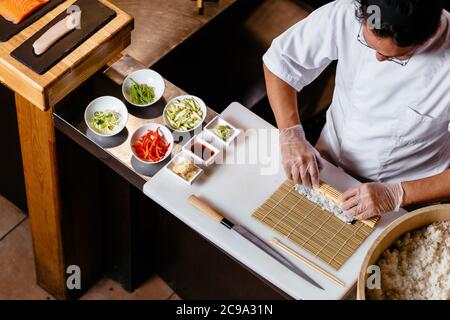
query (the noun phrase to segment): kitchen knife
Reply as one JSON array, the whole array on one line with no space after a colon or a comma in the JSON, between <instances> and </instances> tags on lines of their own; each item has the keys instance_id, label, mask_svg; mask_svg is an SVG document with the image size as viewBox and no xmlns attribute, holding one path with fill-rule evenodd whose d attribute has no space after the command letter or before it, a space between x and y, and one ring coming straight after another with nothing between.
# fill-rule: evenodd
<instances>
[{"instance_id":1,"label":"kitchen knife","mask_svg":"<svg viewBox=\"0 0 450 320\"><path fill-rule=\"evenodd\" d=\"M230 221L224 217L216 210L206 203L201 199L193 195L191 195L188 200L190 204L194 206L209 216L229 229L234 231L255 245L273 258L287 268L296 274L316 287L323 290L325 289L305 273L276 250L274 249L264 241L248 230L242 226L235 225Z\"/></svg>"},{"instance_id":2,"label":"kitchen knife","mask_svg":"<svg viewBox=\"0 0 450 320\"><path fill-rule=\"evenodd\" d=\"M57 23L48 30L38 39L33 43L34 53L37 55L41 55L44 53L58 41L66 35L71 32L75 29L80 27L81 11L76 11L66 16L67 17L62 20Z\"/></svg>"}]
</instances>

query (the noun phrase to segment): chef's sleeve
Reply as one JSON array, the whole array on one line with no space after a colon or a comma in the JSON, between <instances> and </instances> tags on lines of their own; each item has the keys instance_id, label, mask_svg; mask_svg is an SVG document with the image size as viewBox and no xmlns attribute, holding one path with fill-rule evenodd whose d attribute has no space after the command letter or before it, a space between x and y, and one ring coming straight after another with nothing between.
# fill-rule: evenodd
<instances>
[{"instance_id":1,"label":"chef's sleeve","mask_svg":"<svg viewBox=\"0 0 450 320\"><path fill-rule=\"evenodd\" d=\"M313 12L306 18L300 21L274 40L270 48L263 57L263 61L265 65L271 72L294 88L299 91L316 79L332 61L338 59L338 42L341 37L339 33L344 31L343 24L348 15L349 7L349 1L345 0L337 0L322 7ZM355 11L353 6L352 14L354 15Z\"/></svg>"}]
</instances>

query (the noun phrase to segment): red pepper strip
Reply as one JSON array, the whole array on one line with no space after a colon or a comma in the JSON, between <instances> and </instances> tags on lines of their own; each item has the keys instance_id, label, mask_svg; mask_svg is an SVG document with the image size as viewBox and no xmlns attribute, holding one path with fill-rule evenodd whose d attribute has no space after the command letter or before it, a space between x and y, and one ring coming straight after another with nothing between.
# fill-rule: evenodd
<instances>
[{"instance_id":1,"label":"red pepper strip","mask_svg":"<svg viewBox=\"0 0 450 320\"><path fill-rule=\"evenodd\" d=\"M164 139L160 127L155 131L148 130L146 134L139 139L139 141L133 146L138 156L144 160L157 162L163 158L170 146Z\"/></svg>"},{"instance_id":2,"label":"red pepper strip","mask_svg":"<svg viewBox=\"0 0 450 320\"><path fill-rule=\"evenodd\" d=\"M156 159L156 157L154 155L153 151L154 149L154 143L153 143L150 148L150 156L151 156L153 160L158 161L154 159Z\"/></svg>"}]
</instances>

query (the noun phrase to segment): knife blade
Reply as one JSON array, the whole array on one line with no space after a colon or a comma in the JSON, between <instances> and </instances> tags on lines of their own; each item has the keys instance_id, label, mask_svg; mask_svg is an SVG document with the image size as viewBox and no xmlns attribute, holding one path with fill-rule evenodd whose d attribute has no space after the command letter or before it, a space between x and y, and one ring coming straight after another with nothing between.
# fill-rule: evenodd
<instances>
[{"instance_id":1,"label":"knife blade","mask_svg":"<svg viewBox=\"0 0 450 320\"><path fill-rule=\"evenodd\" d=\"M305 273L299 268L280 253L250 231L244 227L239 225L236 225L224 217L215 209L201 199L193 195L191 195L188 200L190 204L194 206L204 213L223 225L229 229L234 231L244 238L252 243L267 254L300 277L319 289L324 290L324 288Z\"/></svg>"},{"instance_id":2,"label":"knife blade","mask_svg":"<svg viewBox=\"0 0 450 320\"><path fill-rule=\"evenodd\" d=\"M254 244L262 250L268 254L277 261L302 278L318 288L324 290L324 288L295 265L289 260L276 250L274 249L264 241L248 230L242 226L234 226L232 229L239 234Z\"/></svg>"}]
</instances>

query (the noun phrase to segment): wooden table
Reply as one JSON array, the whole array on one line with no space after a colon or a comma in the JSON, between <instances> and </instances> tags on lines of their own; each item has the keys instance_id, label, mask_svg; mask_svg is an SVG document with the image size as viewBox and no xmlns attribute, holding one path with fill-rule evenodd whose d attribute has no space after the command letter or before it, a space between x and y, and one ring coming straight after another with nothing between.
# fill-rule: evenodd
<instances>
[{"instance_id":1,"label":"wooden table","mask_svg":"<svg viewBox=\"0 0 450 320\"><path fill-rule=\"evenodd\" d=\"M132 36L132 43L124 52L147 66L153 65L173 49L183 42L228 8L238 0L224 0L205 2L204 15L199 15L194 1L186 0L153 0L149 1L133 0L110 0L115 4L126 9L135 19L136 27L141 32L134 32Z\"/></svg>"},{"instance_id":2,"label":"wooden table","mask_svg":"<svg viewBox=\"0 0 450 320\"><path fill-rule=\"evenodd\" d=\"M10 56L11 52L37 31L76 1L68 0L7 42L0 44L0 81L15 92L17 113L27 193L28 209L31 225L38 284L57 298L68 298L71 294L66 287L66 261L70 259L70 250L64 251L61 228L61 208L57 167L57 157L55 147L55 133L53 123L53 109L59 102L116 56L130 44L132 30L134 26L132 17L106 0L99 0L117 12L117 16L110 22L45 74L41 76L33 72Z\"/></svg>"}]
</instances>

